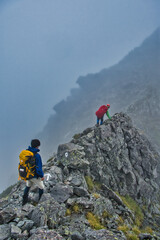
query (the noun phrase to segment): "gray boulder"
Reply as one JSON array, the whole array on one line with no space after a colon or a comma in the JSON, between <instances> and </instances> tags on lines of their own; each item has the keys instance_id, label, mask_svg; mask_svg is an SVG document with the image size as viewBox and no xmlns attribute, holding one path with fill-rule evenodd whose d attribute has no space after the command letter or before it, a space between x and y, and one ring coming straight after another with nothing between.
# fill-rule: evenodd
<instances>
[{"instance_id":1,"label":"gray boulder","mask_svg":"<svg viewBox=\"0 0 160 240\"><path fill-rule=\"evenodd\" d=\"M73 188L70 186L63 184L58 183L58 184L55 185L52 189L50 193L53 198L59 203L65 203L63 202L67 201L67 199L73 195Z\"/></svg>"},{"instance_id":2,"label":"gray boulder","mask_svg":"<svg viewBox=\"0 0 160 240\"><path fill-rule=\"evenodd\" d=\"M66 211L65 205L60 204L53 199L49 193L47 196L42 196L46 199L45 200L44 202L42 198L41 204L38 204L37 206L28 216L34 223L36 227L50 226L49 227L49 228L53 228L59 224L61 217L62 219L65 215Z\"/></svg>"},{"instance_id":3,"label":"gray boulder","mask_svg":"<svg viewBox=\"0 0 160 240\"><path fill-rule=\"evenodd\" d=\"M32 236L27 239L30 240L39 240L41 239L54 240L52 239L57 240L66 240L56 232L53 230L47 230L42 228L38 228Z\"/></svg>"},{"instance_id":4,"label":"gray boulder","mask_svg":"<svg viewBox=\"0 0 160 240\"><path fill-rule=\"evenodd\" d=\"M0 224L3 224L8 223L15 218L16 218L17 214L16 216L16 211L12 208L10 207L6 207L8 208L4 208L4 209L0 211Z\"/></svg>"},{"instance_id":5,"label":"gray boulder","mask_svg":"<svg viewBox=\"0 0 160 240\"><path fill-rule=\"evenodd\" d=\"M116 233L116 234L110 231L103 229L102 230L92 231L94 230L89 230L85 231L85 233L84 234L87 240L96 240L94 239L103 240L111 240L116 239L120 240L124 240L128 239L124 236L122 232Z\"/></svg>"},{"instance_id":6,"label":"gray boulder","mask_svg":"<svg viewBox=\"0 0 160 240\"><path fill-rule=\"evenodd\" d=\"M8 240L11 234L11 227L9 225L5 224L1 225L0 226L0 240Z\"/></svg>"}]
</instances>

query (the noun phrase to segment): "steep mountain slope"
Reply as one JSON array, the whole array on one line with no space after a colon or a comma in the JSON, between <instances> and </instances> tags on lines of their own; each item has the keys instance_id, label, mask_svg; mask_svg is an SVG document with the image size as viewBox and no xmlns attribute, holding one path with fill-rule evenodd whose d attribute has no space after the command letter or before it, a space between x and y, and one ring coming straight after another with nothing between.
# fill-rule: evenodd
<instances>
[{"instance_id":1,"label":"steep mountain slope","mask_svg":"<svg viewBox=\"0 0 160 240\"><path fill-rule=\"evenodd\" d=\"M95 112L99 106L109 103L111 104L110 114L113 114L120 111L126 111L131 114L135 122L136 126L141 126L144 131L148 134L148 131L152 138L159 147L160 141L159 135L155 136L156 129L160 126L158 122L155 130L155 118L160 117L152 113L152 110L158 112L159 102L151 102L150 106L154 105L154 109L150 107L150 111L152 115L152 121L150 121L146 115L146 121L140 124L142 118L138 113L143 111L145 116L148 109L148 98L146 94L148 87L151 87L157 91L157 95L160 95L159 85L160 73L160 29L157 29L150 37L143 42L141 46L134 49L123 59L119 63L108 69L105 69L96 74L89 74L84 77L80 77L77 81L79 88L71 90L71 94L67 99L62 101L55 106L54 105L55 114L49 118L48 122L42 133L38 136L44 141L43 147L43 152L52 154L56 150L59 143L65 142L71 139L72 135L81 131L85 128L91 126L96 123ZM137 102L140 104L136 113L132 107L128 112L128 107ZM150 101L155 101L154 94L154 90L150 92ZM148 125L153 129L151 133L148 128ZM143 95L143 104L140 103Z\"/></svg>"},{"instance_id":2,"label":"steep mountain slope","mask_svg":"<svg viewBox=\"0 0 160 240\"><path fill-rule=\"evenodd\" d=\"M150 137L151 141L159 146L160 146L160 91L159 84L157 84L155 88L153 85L146 88L140 98L134 102L128 107L127 112L132 118L134 123L138 128L143 129L146 134Z\"/></svg>"},{"instance_id":3,"label":"steep mountain slope","mask_svg":"<svg viewBox=\"0 0 160 240\"><path fill-rule=\"evenodd\" d=\"M146 137L133 127L131 120L125 113L114 114L112 120L106 120L102 126L88 128L80 134L75 135L71 142L59 145L57 155L53 156L44 166L45 178L45 192L37 205L36 200L38 193L34 187L30 194L30 202L21 208L22 197L24 186L23 182L17 183L8 197L0 200L0 239L22 239L37 240L41 239L91 240L111 240L150 239L155 240L160 238L160 173L158 169L160 161L160 157Z\"/></svg>"}]
</instances>

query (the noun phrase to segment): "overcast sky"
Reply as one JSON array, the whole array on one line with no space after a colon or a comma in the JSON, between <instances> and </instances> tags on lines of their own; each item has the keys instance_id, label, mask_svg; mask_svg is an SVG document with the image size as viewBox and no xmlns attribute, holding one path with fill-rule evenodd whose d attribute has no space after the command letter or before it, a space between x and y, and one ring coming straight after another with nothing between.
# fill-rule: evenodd
<instances>
[{"instance_id":1,"label":"overcast sky","mask_svg":"<svg viewBox=\"0 0 160 240\"><path fill-rule=\"evenodd\" d=\"M141 44L143 40L151 34L160 24L159 12L160 12L160 0L42 0L0 0L0 107L1 111L0 118L0 173L1 181L0 192L10 184L14 174L17 174L18 156L22 148L27 148L30 143L30 139L34 138L37 133L41 131L50 115L54 113L52 108L57 103L68 96L71 88L78 87L75 82L79 76L97 72L116 63L135 47Z\"/></svg>"}]
</instances>

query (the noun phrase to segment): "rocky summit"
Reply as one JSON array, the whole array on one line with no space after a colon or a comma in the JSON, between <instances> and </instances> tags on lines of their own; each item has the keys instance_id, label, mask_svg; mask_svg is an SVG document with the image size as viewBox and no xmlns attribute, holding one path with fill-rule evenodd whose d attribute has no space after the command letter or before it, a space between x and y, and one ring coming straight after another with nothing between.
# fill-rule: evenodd
<instances>
[{"instance_id":1,"label":"rocky summit","mask_svg":"<svg viewBox=\"0 0 160 240\"><path fill-rule=\"evenodd\" d=\"M159 169L160 161L160 157L158 153L144 135L134 127L129 116L123 113L118 113L113 116L111 120L106 120L103 125L91 127L75 135L69 143L59 145L57 153L44 164L45 182L45 191L40 201L37 201L38 195L37 188L31 189L29 202L22 207L22 198L25 182L19 181L12 189L10 194L4 198L0 199L0 240L24 239L35 240L45 239L66 240L115 240L160 239L160 173Z\"/></svg>"}]
</instances>

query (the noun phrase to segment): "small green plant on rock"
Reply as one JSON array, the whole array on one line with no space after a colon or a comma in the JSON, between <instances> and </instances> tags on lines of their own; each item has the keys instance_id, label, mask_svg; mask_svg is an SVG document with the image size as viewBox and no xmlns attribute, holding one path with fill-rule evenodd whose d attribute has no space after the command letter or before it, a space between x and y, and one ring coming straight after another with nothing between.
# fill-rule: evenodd
<instances>
[{"instance_id":1,"label":"small green plant on rock","mask_svg":"<svg viewBox=\"0 0 160 240\"><path fill-rule=\"evenodd\" d=\"M94 188L94 184L92 178L89 176L85 176L85 178L89 191L92 191Z\"/></svg>"},{"instance_id":2,"label":"small green plant on rock","mask_svg":"<svg viewBox=\"0 0 160 240\"><path fill-rule=\"evenodd\" d=\"M147 226L148 227L144 227L146 228L141 231L144 233L154 234L153 233L153 231L151 227Z\"/></svg>"},{"instance_id":3,"label":"small green plant on rock","mask_svg":"<svg viewBox=\"0 0 160 240\"><path fill-rule=\"evenodd\" d=\"M66 211L66 216L70 216L72 212L71 211L68 207Z\"/></svg>"},{"instance_id":4,"label":"small green plant on rock","mask_svg":"<svg viewBox=\"0 0 160 240\"><path fill-rule=\"evenodd\" d=\"M134 234L139 235L141 232L137 226L134 226L132 229L133 233L136 233Z\"/></svg>"},{"instance_id":5,"label":"small green plant on rock","mask_svg":"<svg viewBox=\"0 0 160 240\"><path fill-rule=\"evenodd\" d=\"M133 230L133 227L132 230L134 232L131 232L131 228L130 230L129 226L125 225L121 225L123 226L119 226L118 229L118 230L122 231L125 235L127 239L128 240L138 240L139 238L137 236L138 230L136 234ZM135 231L137 230L136 228Z\"/></svg>"},{"instance_id":6,"label":"small green plant on rock","mask_svg":"<svg viewBox=\"0 0 160 240\"><path fill-rule=\"evenodd\" d=\"M79 214L81 210L82 210L80 206L76 203L73 203L75 204L69 207L71 208L67 208L66 213L66 214L64 215L69 216L74 213L78 214L78 212Z\"/></svg>"},{"instance_id":7,"label":"small green plant on rock","mask_svg":"<svg viewBox=\"0 0 160 240\"><path fill-rule=\"evenodd\" d=\"M100 194L96 193L93 193L94 198L98 199L99 197L100 199Z\"/></svg>"},{"instance_id":8,"label":"small green plant on rock","mask_svg":"<svg viewBox=\"0 0 160 240\"><path fill-rule=\"evenodd\" d=\"M123 202L135 215L135 224L139 227L141 226L144 218L144 216L141 209L138 205L130 196L126 195L127 196L120 196Z\"/></svg>"},{"instance_id":9,"label":"small green plant on rock","mask_svg":"<svg viewBox=\"0 0 160 240\"><path fill-rule=\"evenodd\" d=\"M121 217L123 216L119 216L117 220L116 220L119 225L123 225L124 221L125 220Z\"/></svg>"},{"instance_id":10,"label":"small green plant on rock","mask_svg":"<svg viewBox=\"0 0 160 240\"><path fill-rule=\"evenodd\" d=\"M55 158L51 157L47 160L47 163L51 162L51 161Z\"/></svg>"},{"instance_id":11,"label":"small green plant on rock","mask_svg":"<svg viewBox=\"0 0 160 240\"><path fill-rule=\"evenodd\" d=\"M119 230L126 234L127 234L130 229L127 225L121 225L123 226L119 226L118 229Z\"/></svg>"},{"instance_id":12,"label":"small green plant on rock","mask_svg":"<svg viewBox=\"0 0 160 240\"><path fill-rule=\"evenodd\" d=\"M93 192L93 189L95 191L99 191L101 188L101 184L99 182L93 181L91 176L85 176L85 178L88 188L89 192Z\"/></svg>"},{"instance_id":13,"label":"small green plant on rock","mask_svg":"<svg viewBox=\"0 0 160 240\"><path fill-rule=\"evenodd\" d=\"M105 210L104 212L103 210L102 217L105 218L111 218L113 216Z\"/></svg>"},{"instance_id":14,"label":"small green plant on rock","mask_svg":"<svg viewBox=\"0 0 160 240\"><path fill-rule=\"evenodd\" d=\"M104 229L105 228L100 222L99 218L97 216L90 212L89 211L86 215L86 217L91 227L92 228L96 230Z\"/></svg>"},{"instance_id":15,"label":"small green plant on rock","mask_svg":"<svg viewBox=\"0 0 160 240\"><path fill-rule=\"evenodd\" d=\"M127 239L128 240L139 240L139 237L138 239L137 235L130 233L129 233L126 235Z\"/></svg>"},{"instance_id":16,"label":"small green plant on rock","mask_svg":"<svg viewBox=\"0 0 160 240\"><path fill-rule=\"evenodd\" d=\"M97 191L101 189L101 183L95 181L94 183L94 187Z\"/></svg>"},{"instance_id":17,"label":"small green plant on rock","mask_svg":"<svg viewBox=\"0 0 160 240\"><path fill-rule=\"evenodd\" d=\"M79 213L80 212L80 208L78 204L77 203L75 204L74 205L72 208L75 213Z\"/></svg>"}]
</instances>

